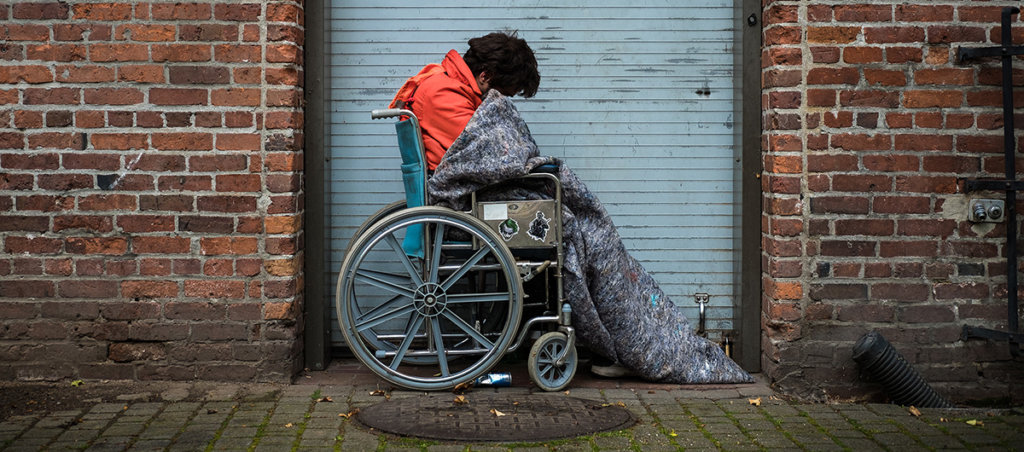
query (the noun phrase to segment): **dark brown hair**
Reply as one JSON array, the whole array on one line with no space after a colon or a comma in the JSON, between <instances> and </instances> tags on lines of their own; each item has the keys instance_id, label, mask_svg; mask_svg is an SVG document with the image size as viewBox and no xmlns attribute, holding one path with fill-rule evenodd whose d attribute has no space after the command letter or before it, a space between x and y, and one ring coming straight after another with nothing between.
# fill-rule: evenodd
<instances>
[{"instance_id":1,"label":"dark brown hair","mask_svg":"<svg viewBox=\"0 0 1024 452\"><path fill-rule=\"evenodd\" d=\"M534 53L525 40L519 38L513 33L509 34L497 32L468 40L470 48L462 57L475 77L482 72L486 72L490 86L504 93L520 94L524 97L531 97L536 94L539 84L540 78Z\"/></svg>"}]
</instances>

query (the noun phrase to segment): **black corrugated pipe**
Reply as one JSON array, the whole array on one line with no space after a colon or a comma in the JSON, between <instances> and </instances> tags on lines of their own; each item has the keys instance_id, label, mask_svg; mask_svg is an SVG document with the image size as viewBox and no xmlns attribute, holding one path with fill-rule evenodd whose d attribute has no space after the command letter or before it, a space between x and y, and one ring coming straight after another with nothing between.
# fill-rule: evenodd
<instances>
[{"instance_id":1,"label":"black corrugated pipe","mask_svg":"<svg viewBox=\"0 0 1024 452\"><path fill-rule=\"evenodd\" d=\"M872 331L858 340L853 349L853 359L883 385L885 391L897 404L931 408L954 408L953 404L935 392L920 375L878 332Z\"/></svg>"}]
</instances>

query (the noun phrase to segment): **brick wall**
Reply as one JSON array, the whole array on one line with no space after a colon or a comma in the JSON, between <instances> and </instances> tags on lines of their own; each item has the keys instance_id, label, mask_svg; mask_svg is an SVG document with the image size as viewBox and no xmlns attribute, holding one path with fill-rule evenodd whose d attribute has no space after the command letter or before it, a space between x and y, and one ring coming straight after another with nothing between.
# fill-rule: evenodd
<instances>
[{"instance_id":1,"label":"brick wall","mask_svg":"<svg viewBox=\"0 0 1024 452\"><path fill-rule=\"evenodd\" d=\"M226 2L20 2L0 3L0 312L0 378L29 380L71 378L287 380L301 364L302 210L302 77L303 13L300 1Z\"/></svg>"},{"instance_id":2,"label":"brick wall","mask_svg":"<svg viewBox=\"0 0 1024 452\"><path fill-rule=\"evenodd\" d=\"M955 57L958 46L986 46L999 42L1000 7L1018 4L1004 1L866 2L836 1L764 1L762 62L763 148L763 361L765 372L781 389L816 397L879 397L878 387L861 374L850 356L853 343L870 329L878 330L943 394L955 399L1024 398L1019 392L1024 366L1011 358L1006 345L959 339L962 324L1006 330L1005 225L967 223L966 204L976 194L965 195L960 178L1003 177L1001 96L998 59L978 65L956 65ZM1016 43L1024 45L1024 25L1017 16ZM1002 199L1003 193L986 192L984 197Z\"/></svg>"}]
</instances>

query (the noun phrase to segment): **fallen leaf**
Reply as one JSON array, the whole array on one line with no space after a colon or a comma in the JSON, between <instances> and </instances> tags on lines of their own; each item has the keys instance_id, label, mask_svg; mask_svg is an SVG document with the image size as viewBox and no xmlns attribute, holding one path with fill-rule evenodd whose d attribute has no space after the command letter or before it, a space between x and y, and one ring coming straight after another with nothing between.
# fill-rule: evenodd
<instances>
[{"instance_id":1,"label":"fallen leaf","mask_svg":"<svg viewBox=\"0 0 1024 452\"><path fill-rule=\"evenodd\" d=\"M673 428L668 435L672 437L677 437L678 435L674 430Z\"/></svg>"},{"instance_id":2,"label":"fallen leaf","mask_svg":"<svg viewBox=\"0 0 1024 452\"><path fill-rule=\"evenodd\" d=\"M82 386L83 382L82 380L78 379L79 380L75 380L70 383L71 386L76 387Z\"/></svg>"},{"instance_id":3,"label":"fallen leaf","mask_svg":"<svg viewBox=\"0 0 1024 452\"><path fill-rule=\"evenodd\" d=\"M564 391L565 396L566 395L569 395L570 394L570 390L568 390Z\"/></svg>"},{"instance_id":4,"label":"fallen leaf","mask_svg":"<svg viewBox=\"0 0 1024 452\"><path fill-rule=\"evenodd\" d=\"M460 405L466 404L469 402L468 401L465 396L461 395L459 395L454 398L453 403Z\"/></svg>"},{"instance_id":5,"label":"fallen leaf","mask_svg":"<svg viewBox=\"0 0 1024 452\"><path fill-rule=\"evenodd\" d=\"M324 396L326 397L322 397L316 400L316 402L333 402L332 398L330 397Z\"/></svg>"},{"instance_id":6,"label":"fallen leaf","mask_svg":"<svg viewBox=\"0 0 1024 452\"><path fill-rule=\"evenodd\" d=\"M748 399L749 404L755 406L760 406L762 402L762 398L760 397L759 397L755 399Z\"/></svg>"},{"instance_id":7,"label":"fallen leaf","mask_svg":"<svg viewBox=\"0 0 1024 452\"><path fill-rule=\"evenodd\" d=\"M474 382L468 381L456 385L453 389L453 393L458 394L463 394L471 389Z\"/></svg>"},{"instance_id":8,"label":"fallen leaf","mask_svg":"<svg viewBox=\"0 0 1024 452\"><path fill-rule=\"evenodd\" d=\"M492 409L494 408L490 409L490 413L498 417L506 416L506 414L496 409Z\"/></svg>"},{"instance_id":9,"label":"fallen leaf","mask_svg":"<svg viewBox=\"0 0 1024 452\"><path fill-rule=\"evenodd\" d=\"M347 413L339 413L339 415L337 416L347 419L353 416L359 412L359 409L355 409Z\"/></svg>"},{"instance_id":10,"label":"fallen leaf","mask_svg":"<svg viewBox=\"0 0 1024 452\"><path fill-rule=\"evenodd\" d=\"M980 426L985 424L981 421L979 421L974 419L970 419L972 420L968 420L965 422L969 425L976 426Z\"/></svg>"},{"instance_id":11,"label":"fallen leaf","mask_svg":"<svg viewBox=\"0 0 1024 452\"><path fill-rule=\"evenodd\" d=\"M917 408L915 406L911 405L908 409L909 410L910 414L916 417L920 417L922 415L921 411Z\"/></svg>"},{"instance_id":12,"label":"fallen leaf","mask_svg":"<svg viewBox=\"0 0 1024 452\"><path fill-rule=\"evenodd\" d=\"M293 424L292 423L288 423L283 426L286 428L292 428L293 426Z\"/></svg>"}]
</instances>

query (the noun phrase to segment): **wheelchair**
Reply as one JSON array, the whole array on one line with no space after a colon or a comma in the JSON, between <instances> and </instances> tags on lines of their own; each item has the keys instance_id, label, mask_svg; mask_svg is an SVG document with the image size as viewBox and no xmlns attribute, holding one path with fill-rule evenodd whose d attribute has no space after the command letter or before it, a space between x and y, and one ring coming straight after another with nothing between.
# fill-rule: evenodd
<instances>
[{"instance_id":1,"label":"wheelchair","mask_svg":"<svg viewBox=\"0 0 1024 452\"><path fill-rule=\"evenodd\" d=\"M534 341L527 358L531 380L544 391L564 390L574 376L578 364L570 306L564 297L562 284L563 254L561 214L561 185L552 164L521 178L550 187L552 199L533 200L481 201L472 193L469 212L430 205L426 188L427 170L421 133L416 115L405 109L372 110L372 119L394 118L402 166L405 200L394 201L368 218L353 236L343 260L336 291L337 316L344 339L354 355L376 375L396 386L421 391L443 390L476 382L507 354L515 351L529 338Z\"/></svg>"}]
</instances>

